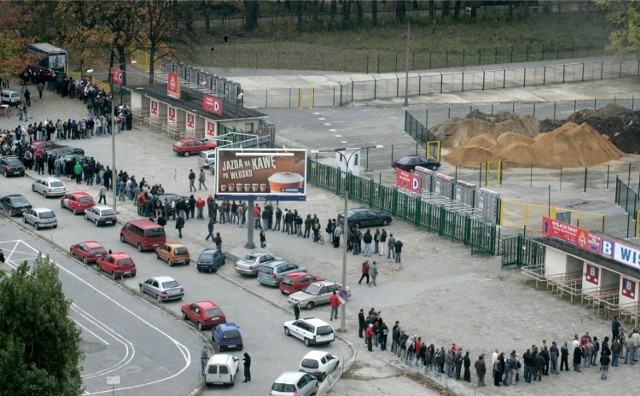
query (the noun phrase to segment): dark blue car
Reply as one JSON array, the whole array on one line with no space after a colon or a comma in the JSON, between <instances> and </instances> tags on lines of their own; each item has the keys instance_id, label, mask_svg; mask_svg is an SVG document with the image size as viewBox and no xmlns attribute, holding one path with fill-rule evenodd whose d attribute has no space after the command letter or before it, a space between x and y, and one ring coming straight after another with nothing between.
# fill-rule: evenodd
<instances>
[{"instance_id":1,"label":"dark blue car","mask_svg":"<svg viewBox=\"0 0 640 396\"><path fill-rule=\"evenodd\" d=\"M214 347L218 351L233 349L242 350L243 348L243 343L241 334L238 326L234 323L220 323L212 331L212 338Z\"/></svg>"},{"instance_id":2,"label":"dark blue car","mask_svg":"<svg viewBox=\"0 0 640 396\"><path fill-rule=\"evenodd\" d=\"M196 267L198 271L203 272L201 271L213 272L217 271L218 267L225 264L225 255L218 250L214 248L209 248L211 249L206 249L201 252L198 258Z\"/></svg>"}]
</instances>

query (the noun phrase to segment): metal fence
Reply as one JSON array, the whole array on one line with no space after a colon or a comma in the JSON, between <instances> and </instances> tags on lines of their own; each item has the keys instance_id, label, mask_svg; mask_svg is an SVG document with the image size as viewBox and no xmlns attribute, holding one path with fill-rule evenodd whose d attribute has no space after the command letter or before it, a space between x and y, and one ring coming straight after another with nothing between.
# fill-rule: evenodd
<instances>
[{"instance_id":1,"label":"metal fence","mask_svg":"<svg viewBox=\"0 0 640 396\"><path fill-rule=\"evenodd\" d=\"M372 179L363 178L349 173L345 174L340 168L322 164L309 158L307 174L307 181L341 196L347 188L352 200L386 212L409 223L471 247L472 254L495 255L496 251L496 226L473 219L469 215L447 210L444 206L432 204L424 201L419 196L402 192L398 188L387 186L377 183Z\"/></svg>"},{"instance_id":2,"label":"metal fence","mask_svg":"<svg viewBox=\"0 0 640 396\"><path fill-rule=\"evenodd\" d=\"M237 100L238 96L242 91L241 84L207 72L199 68L172 61L164 61L162 68L165 73L175 73L180 76L182 84L190 88L204 93L208 95L215 96L229 101L233 101Z\"/></svg>"},{"instance_id":3,"label":"metal fence","mask_svg":"<svg viewBox=\"0 0 640 396\"><path fill-rule=\"evenodd\" d=\"M545 246L533 240L528 239L521 235L511 237L501 240L501 246L500 253L502 257L501 260L501 264L502 268L519 267L533 267L542 265L544 263L546 251Z\"/></svg>"},{"instance_id":4,"label":"metal fence","mask_svg":"<svg viewBox=\"0 0 640 396\"><path fill-rule=\"evenodd\" d=\"M640 199L639 195L633 188L629 186L625 183L616 175L615 203L621 207L627 213L633 216L634 219L637 219L636 214L640 208Z\"/></svg>"}]
</instances>

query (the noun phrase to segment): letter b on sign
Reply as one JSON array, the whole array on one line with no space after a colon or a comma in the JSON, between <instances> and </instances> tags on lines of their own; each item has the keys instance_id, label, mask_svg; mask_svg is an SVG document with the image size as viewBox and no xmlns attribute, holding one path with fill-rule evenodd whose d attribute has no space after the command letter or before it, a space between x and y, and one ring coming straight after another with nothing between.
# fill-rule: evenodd
<instances>
[{"instance_id":1,"label":"letter b on sign","mask_svg":"<svg viewBox=\"0 0 640 396\"><path fill-rule=\"evenodd\" d=\"M603 239L601 241L601 254L608 257L612 257L613 255L613 243L607 240Z\"/></svg>"}]
</instances>

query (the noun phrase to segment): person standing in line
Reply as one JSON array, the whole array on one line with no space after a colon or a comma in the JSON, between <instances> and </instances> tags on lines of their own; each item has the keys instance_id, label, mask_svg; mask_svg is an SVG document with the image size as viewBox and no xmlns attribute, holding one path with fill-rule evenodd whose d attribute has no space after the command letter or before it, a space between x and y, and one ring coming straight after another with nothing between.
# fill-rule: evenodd
<instances>
[{"instance_id":1,"label":"person standing in line","mask_svg":"<svg viewBox=\"0 0 640 396\"><path fill-rule=\"evenodd\" d=\"M199 183L199 190L202 190L203 186L205 190L208 191L207 187L205 183L206 179L206 176L203 169L201 169L199 175L198 179Z\"/></svg>"},{"instance_id":2,"label":"person standing in line","mask_svg":"<svg viewBox=\"0 0 640 396\"><path fill-rule=\"evenodd\" d=\"M247 382L251 381L250 367L251 365L251 358L249 354L245 352L243 356L244 374L245 378L243 382Z\"/></svg>"},{"instance_id":3,"label":"person standing in line","mask_svg":"<svg viewBox=\"0 0 640 396\"><path fill-rule=\"evenodd\" d=\"M266 248L266 236L263 228L260 232L259 236L260 244L261 248Z\"/></svg>"},{"instance_id":4,"label":"person standing in line","mask_svg":"<svg viewBox=\"0 0 640 396\"><path fill-rule=\"evenodd\" d=\"M393 235L394 234L389 234L387 245L388 250L387 255L387 259L394 259L395 261L395 243L396 241Z\"/></svg>"},{"instance_id":5,"label":"person standing in line","mask_svg":"<svg viewBox=\"0 0 640 396\"><path fill-rule=\"evenodd\" d=\"M613 335L612 340L614 340L617 338L620 331L620 323L618 320L617 316L613 318L612 325L612 333Z\"/></svg>"},{"instance_id":6,"label":"person standing in line","mask_svg":"<svg viewBox=\"0 0 640 396\"><path fill-rule=\"evenodd\" d=\"M338 320L338 309L340 305L340 301L335 291L333 291L333 293L330 299L331 312L330 313L330 320L331 322L334 318Z\"/></svg>"},{"instance_id":7,"label":"person standing in line","mask_svg":"<svg viewBox=\"0 0 640 396\"><path fill-rule=\"evenodd\" d=\"M236 209L237 219L237 224L240 229L243 226L244 222L244 207L242 204L238 204Z\"/></svg>"},{"instance_id":8,"label":"person standing in line","mask_svg":"<svg viewBox=\"0 0 640 396\"><path fill-rule=\"evenodd\" d=\"M208 230L208 234L205 239L206 240L208 240L211 236L212 241L216 240L215 239L214 234L213 236L214 226L215 222L213 218L210 218L208 223L207 226Z\"/></svg>"},{"instance_id":9,"label":"person standing in line","mask_svg":"<svg viewBox=\"0 0 640 396\"><path fill-rule=\"evenodd\" d=\"M401 255L403 244L400 239L401 238L396 238L394 245L395 258L395 262L398 264L401 264Z\"/></svg>"},{"instance_id":10,"label":"person standing in line","mask_svg":"<svg viewBox=\"0 0 640 396\"><path fill-rule=\"evenodd\" d=\"M464 368L463 377L464 381L471 383L470 382L470 367L471 363L469 355L469 351L466 351L463 360L463 364Z\"/></svg>"},{"instance_id":11,"label":"person standing in line","mask_svg":"<svg viewBox=\"0 0 640 396\"><path fill-rule=\"evenodd\" d=\"M564 343L560 350L561 354L560 369L560 371L569 371L568 364L569 351L568 347L567 342L564 342Z\"/></svg>"},{"instance_id":12,"label":"person standing in line","mask_svg":"<svg viewBox=\"0 0 640 396\"><path fill-rule=\"evenodd\" d=\"M378 273L377 265L375 261L373 261L369 272L371 277L372 282L368 285L371 286L376 286L376 280Z\"/></svg>"},{"instance_id":13,"label":"person standing in line","mask_svg":"<svg viewBox=\"0 0 640 396\"><path fill-rule=\"evenodd\" d=\"M362 238L362 242L363 241L365 246L364 247L363 256L366 257L370 257L371 255L371 243L373 239L373 237L369 229L368 228Z\"/></svg>"},{"instance_id":14,"label":"person standing in line","mask_svg":"<svg viewBox=\"0 0 640 396\"><path fill-rule=\"evenodd\" d=\"M359 314L358 312L359 331L358 329L359 338L363 338L363 332L365 329L365 320L364 311L361 307Z\"/></svg>"},{"instance_id":15,"label":"person standing in line","mask_svg":"<svg viewBox=\"0 0 640 396\"><path fill-rule=\"evenodd\" d=\"M609 353L604 351L601 355L600 360L601 368L600 366L601 374L601 380L607 380L608 376L608 372L610 360Z\"/></svg>"},{"instance_id":16,"label":"person standing in line","mask_svg":"<svg viewBox=\"0 0 640 396\"><path fill-rule=\"evenodd\" d=\"M106 188L103 184L100 188L99 193L99 197L98 204L103 203L106 205Z\"/></svg>"},{"instance_id":17,"label":"person standing in line","mask_svg":"<svg viewBox=\"0 0 640 396\"><path fill-rule=\"evenodd\" d=\"M179 238L182 238L182 230L184 226L185 222L185 221L182 217L178 217L176 221L176 223L175 227L178 231L179 234Z\"/></svg>"},{"instance_id":18,"label":"person standing in line","mask_svg":"<svg viewBox=\"0 0 640 396\"><path fill-rule=\"evenodd\" d=\"M381 233L379 237L380 246L379 255L383 257L385 256L385 251L387 247L387 233L385 229L383 228Z\"/></svg>"},{"instance_id":19,"label":"person standing in line","mask_svg":"<svg viewBox=\"0 0 640 396\"><path fill-rule=\"evenodd\" d=\"M374 234L374 250L373 254L378 254L379 252L380 233L380 230L378 229L377 228Z\"/></svg>"},{"instance_id":20,"label":"person standing in line","mask_svg":"<svg viewBox=\"0 0 640 396\"><path fill-rule=\"evenodd\" d=\"M361 272L362 274L360 279L358 283L360 285L362 281L362 280L366 278L366 283L368 286L370 279L370 277L369 272L370 268L368 260L362 263Z\"/></svg>"},{"instance_id":21,"label":"person standing in line","mask_svg":"<svg viewBox=\"0 0 640 396\"><path fill-rule=\"evenodd\" d=\"M300 316L300 303L298 302L296 302L293 307L295 320L298 320Z\"/></svg>"},{"instance_id":22,"label":"person standing in line","mask_svg":"<svg viewBox=\"0 0 640 396\"><path fill-rule=\"evenodd\" d=\"M374 351L373 350L373 324L370 323L367 328L366 330L366 334L367 350L370 352Z\"/></svg>"},{"instance_id":23,"label":"person standing in line","mask_svg":"<svg viewBox=\"0 0 640 396\"><path fill-rule=\"evenodd\" d=\"M484 378L486 374L486 364L484 360L484 354L482 354L474 364L475 369L478 377L478 386L485 386Z\"/></svg>"},{"instance_id":24,"label":"person standing in line","mask_svg":"<svg viewBox=\"0 0 640 396\"><path fill-rule=\"evenodd\" d=\"M220 251L222 253L221 247L222 245L222 240L219 232L217 232L215 237L214 240L216 247L216 249Z\"/></svg>"},{"instance_id":25,"label":"person standing in line","mask_svg":"<svg viewBox=\"0 0 640 396\"><path fill-rule=\"evenodd\" d=\"M190 169L188 176L189 182L189 186L190 192L196 192L195 183L196 176L192 169Z\"/></svg>"},{"instance_id":26,"label":"person standing in line","mask_svg":"<svg viewBox=\"0 0 640 396\"><path fill-rule=\"evenodd\" d=\"M334 248L339 248L340 246L340 239L342 232L342 228L338 225L337 224L333 231L333 244Z\"/></svg>"},{"instance_id":27,"label":"person standing in line","mask_svg":"<svg viewBox=\"0 0 640 396\"><path fill-rule=\"evenodd\" d=\"M612 343L611 346L612 358L611 365L614 367L618 367L620 354L621 354L622 346L618 338L615 338Z\"/></svg>"},{"instance_id":28,"label":"person standing in line","mask_svg":"<svg viewBox=\"0 0 640 396\"><path fill-rule=\"evenodd\" d=\"M203 376L205 375L205 371L210 355L211 350L210 346L206 343L205 342L201 351L201 375Z\"/></svg>"}]
</instances>

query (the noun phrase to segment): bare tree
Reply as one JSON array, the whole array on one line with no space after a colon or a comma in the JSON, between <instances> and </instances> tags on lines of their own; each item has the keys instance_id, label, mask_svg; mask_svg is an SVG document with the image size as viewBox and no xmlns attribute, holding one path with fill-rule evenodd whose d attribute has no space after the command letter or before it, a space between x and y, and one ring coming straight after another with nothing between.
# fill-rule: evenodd
<instances>
[{"instance_id":1,"label":"bare tree","mask_svg":"<svg viewBox=\"0 0 640 396\"><path fill-rule=\"evenodd\" d=\"M377 0L372 0L371 3L372 24L373 26L377 26L378 24L378 5Z\"/></svg>"},{"instance_id":2,"label":"bare tree","mask_svg":"<svg viewBox=\"0 0 640 396\"><path fill-rule=\"evenodd\" d=\"M259 7L259 2L255 1L247 0L243 2L244 4L244 18L245 16L244 26L245 30L249 31L253 31L258 27Z\"/></svg>"}]
</instances>

